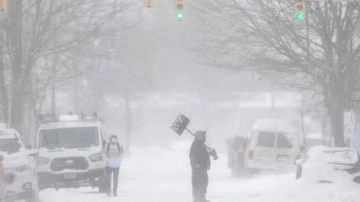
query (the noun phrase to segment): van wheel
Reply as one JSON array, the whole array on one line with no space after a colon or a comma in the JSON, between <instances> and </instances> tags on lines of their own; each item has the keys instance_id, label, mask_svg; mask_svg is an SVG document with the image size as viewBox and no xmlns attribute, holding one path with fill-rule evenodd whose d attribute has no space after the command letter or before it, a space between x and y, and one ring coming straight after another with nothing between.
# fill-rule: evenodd
<instances>
[{"instance_id":1,"label":"van wheel","mask_svg":"<svg viewBox=\"0 0 360 202\"><path fill-rule=\"evenodd\" d=\"M100 182L98 182L96 187L98 188L98 192L101 193L106 193L106 186L105 179L103 178L98 181Z\"/></svg>"},{"instance_id":2,"label":"van wheel","mask_svg":"<svg viewBox=\"0 0 360 202\"><path fill-rule=\"evenodd\" d=\"M302 175L302 166L297 166L296 171L296 179L300 179Z\"/></svg>"},{"instance_id":3,"label":"van wheel","mask_svg":"<svg viewBox=\"0 0 360 202\"><path fill-rule=\"evenodd\" d=\"M360 184L360 176L356 176L353 180L355 183Z\"/></svg>"},{"instance_id":4,"label":"van wheel","mask_svg":"<svg viewBox=\"0 0 360 202\"><path fill-rule=\"evenodd\" d=\"M28 197L27 202L37 202L41 201L39 199L39 194L38 190L32 190L34 191L30 192Z\"/></svg>"},{"instance_id":5,"label":"van wheel","mask_svg":"<svg viewBox=\"0 0 360 202\"><path fill-rule=\"evenodd\" d=\"M106 190L104 186L103 185L99 185L101 186L98 186L98 192L101 193L106 193Z\"/></svg>"}]
</instances>

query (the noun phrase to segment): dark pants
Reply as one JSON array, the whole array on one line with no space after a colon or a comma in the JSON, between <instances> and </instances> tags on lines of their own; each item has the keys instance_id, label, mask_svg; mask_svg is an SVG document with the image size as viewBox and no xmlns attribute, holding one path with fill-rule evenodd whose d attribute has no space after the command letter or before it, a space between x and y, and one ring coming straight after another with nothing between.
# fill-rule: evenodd
<instances>
[{"instance_id":1,"label":"dark pants","mask_svg":"<svg viewBox=\"0 0 360 202\"><path fill-rule=\"evenodd\" d=\"M193 200L196 202L200 202L205 201L205 196L207 191L208 181L208 175L206 170L200 169L193 169L192 172L192 184L193 196Z\"/></svg>"},{"instance_id":2,"label":"dark pants","mask_svg":"<svg viewBox=\"0 0 360 202\"><path fill-rule=\"evenodd\" d=\"M107 189L107 193L110 194L111 192L111 177L113 174L113 194L117 194L118 179L119 175L119 168L114 168L106 167L106 178L107 184L106 182L107 186L106 185Z\"/></svg>"}]
</instances>

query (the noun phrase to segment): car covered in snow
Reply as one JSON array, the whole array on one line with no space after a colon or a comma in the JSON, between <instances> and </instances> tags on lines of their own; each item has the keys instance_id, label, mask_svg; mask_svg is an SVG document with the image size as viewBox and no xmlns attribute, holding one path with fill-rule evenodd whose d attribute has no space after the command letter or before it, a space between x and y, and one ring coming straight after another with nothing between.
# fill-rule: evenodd
<instances>
[{"instance_id":1,"label":"car covered in snow","mask_svg":"<svg viewBox=\"0 0 360 202\"><path fill-rule=\"evenodd\" d=\"M321 134L315 133L311 133L307 135L306 134L305 141L305 150L307 151L311 148L317 146L319 146L323 144L323 139Z\"/></svg>"},{"instance_id":2,"label":"car covered in snow","mask_svg":"<svg viewBox=\"0 0 360 202\"><path fill-rule=\"evenodd\" d=\"M350 180L359 183L360 169L360 162L359 153L354 149L345 147L343 148L335 148L323 146L318 146L310 149L304 158L296 160L297 170L296 179L301 178L308 181L324 183L333 183Z\"/></svg>"},{"instance_id":3,"label":"car covered in snow","mask_svg":"<svg viewBox=\"0 0 360 202\"><path fill-rule=\"evenodd\" d=\"M68 115L49 116L53 118L42 118L43 122L38 129L36 147L39 151L39 155L37 159L39 183L41 189L53 187L57 189L62 188L75 187L73 188L88 186L101 188L105 175L105 158L104 153L105 143L105 139L102 133L102 124L101 120L97 118L96 114L88 115L66 114Z\"/></svg>"},{"instance_id":4,"label":"car covered in snow","mask_svg":"<svg viewBox=\"0 0 360 202\"><path fill-rule=\"evenodd\" d=\"M39 200L39 195L36 166L36 161L35 156L37 155L37 151L33 150L28 150L21 139L19 133L14 129L5 129L3 128L0 132L0 155L4 155L3 166L3 199L5 200L25 199L27 201L35 202Z\"/></svg>"},{"instance_id":5,"label":"car covered in snow","mask_svg":"<svg viewBox=\"0 0 360 202\"><path fill-rule=\"evenodd\" d=\"M281 172L293 170L295 165L295 161L300 153L300 146L297 134L291 124L285 121L272 119L261 119L256 122L253 126L251 132L250 138L247 145L245 156L245 166L247 170L252 171L264 170L279 171Z\"/></svg>"}]
</instances>

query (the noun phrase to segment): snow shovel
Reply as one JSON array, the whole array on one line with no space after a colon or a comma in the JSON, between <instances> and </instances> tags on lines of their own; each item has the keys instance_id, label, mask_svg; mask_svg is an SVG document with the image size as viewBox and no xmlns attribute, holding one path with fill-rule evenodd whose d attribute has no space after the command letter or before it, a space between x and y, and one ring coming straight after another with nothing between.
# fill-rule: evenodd
<instances>
[{"instance_id":1,"label":"snow shovel","mask_svg":"<svg viewBox=\"0 0 360 202\"><path fill-rule=\"evenodd\" d=\"M175 121L170 128L177 134L180 136L182 135L185 130L191 134L193 136L195 136L193 132L186 127L190 124L190 119L185 116L186 115L180 114L176 119ZM218 157L216 150L205 145L206 149L207 148L210 155L214 157L212 158L217 161Z\"/></svg>"}]
</instances>

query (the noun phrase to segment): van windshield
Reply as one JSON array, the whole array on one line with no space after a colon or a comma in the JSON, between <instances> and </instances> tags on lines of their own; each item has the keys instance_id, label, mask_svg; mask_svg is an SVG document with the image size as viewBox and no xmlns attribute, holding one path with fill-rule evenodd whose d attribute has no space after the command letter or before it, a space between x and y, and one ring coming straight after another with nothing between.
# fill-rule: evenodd
<instances>
[{"instance_id":1,"label":"van windshield","mask_svg":"<svg viewBox=\"0 0 360 202\"><path fill-rule=\"evenodd\" d=\"M86 148L100 145L99 144L98 127L75 127L73 128L66 128L48 129L40 130L39 143L39 147L42 148L55 149L66 148L70 149L71 148Z\"/></svg>"}]
</instances>

